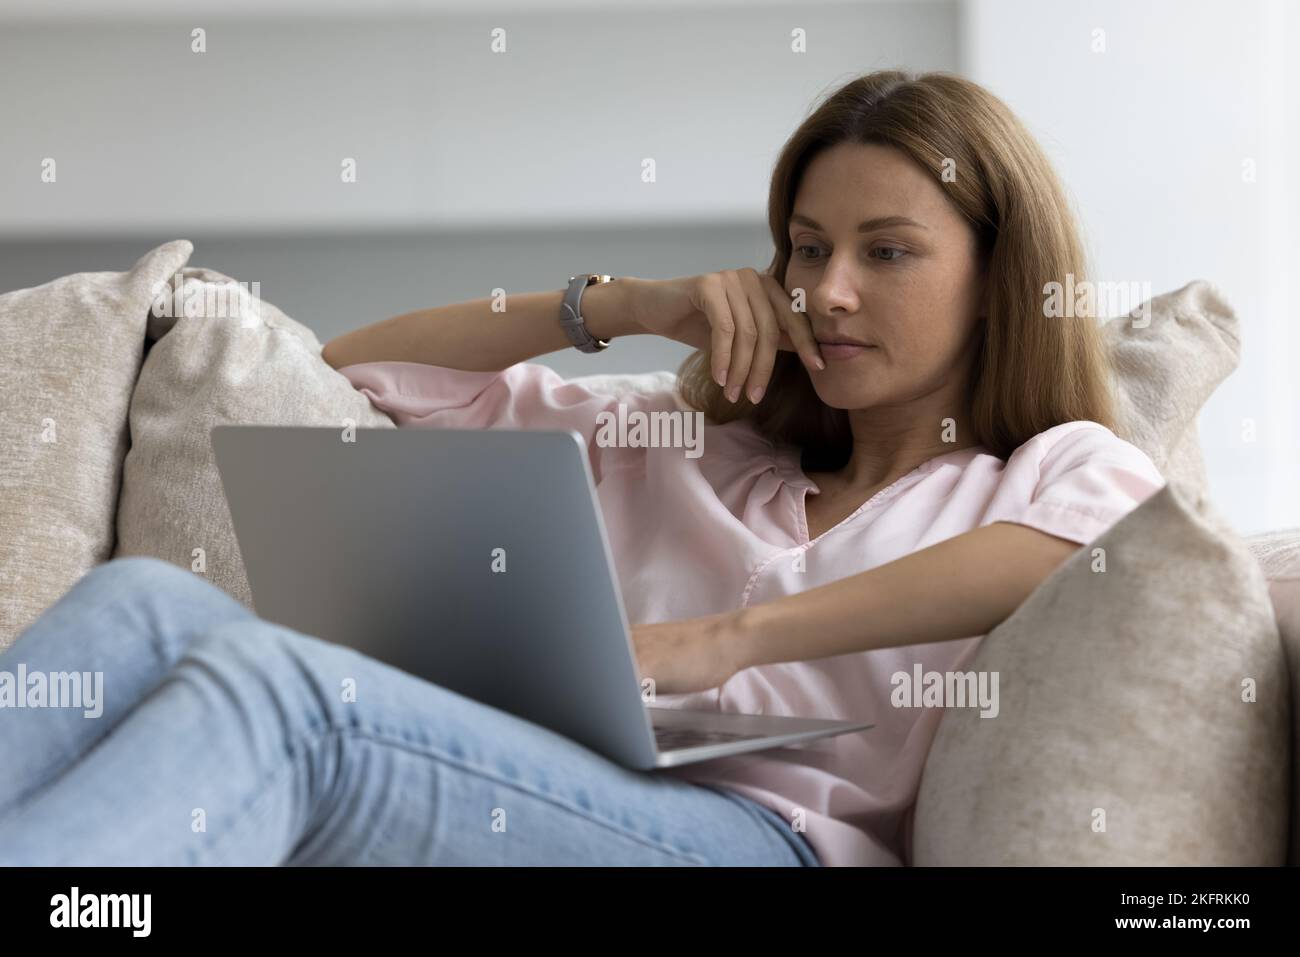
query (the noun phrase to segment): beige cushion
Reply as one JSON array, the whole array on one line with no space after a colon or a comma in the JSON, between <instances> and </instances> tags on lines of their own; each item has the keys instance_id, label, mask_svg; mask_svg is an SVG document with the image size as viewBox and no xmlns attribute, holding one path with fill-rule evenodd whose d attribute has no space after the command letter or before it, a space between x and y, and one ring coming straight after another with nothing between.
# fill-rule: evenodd
<instances>
[{"instance_id":1,"label":"beige cushion","mask_svg":"<svg viewBox=\"0 0 1300 957\"><path fill-rule=\"evenodd\" d=\"M162 316L150 317L151 345L130 405L131 450L126 457L121 499L117 515L118 545L114 555L154 555L201 574L251 608L251 594L211 449L209 430L217 424L260 424L370 427L396 427L342 376L320 358L321 345L313 333L267 302L237 296L233 279L207 269L186 268L180 272L180 288L163 297Z\"/></svg>"},{"instance_id":2,"label":"beige cushion","mask_svg":"<svg viewBox=\"0 0 1300 957\"><path fill-rule=\"evenodd\" d=\"M1061 566L1014 614L982 641L970 668L998 673L1000 709L995 718L981 718L976 710L952 708L944 713L920 785L913 829L913 861L925 865L1277 865L1286 862L1290 745L1288 680L1264 576L1243 543L1200 497L1172 482ZM1254 681L1256 701L1243 701L1243 681ZM1094 571L1094 548L1104 549L1105 571ZM1093 831L1099 810L1104 813L1104 831Z\"/></svg>"},{"instance_id":3,"label":"beige cushion","mask_svg":"<svg viewBox=\"0 0 1300 957\"><path fill-rule=\"evenodd\" d=\"M676 374L670 371L662 370L643 373L617 373L595 374L572 378L568 380L582 385L590 391L606 395L619 396L635 393L654 395L665 391L676 392ZM685 405L679 394L676 397L679 405Z\"/></svg>"},{"instance_id":4,"label":"beige cushion","mask_svg":"<svg viewBox=\"0 0 1300 957\"><path fill-rule=\"evenodd\" d=\"M1144 451L1167 479L1181 483L1197 494L1207 491L1206 472L1196 431L1196 416L1212 392L1238 366L1240 351L1239 323L1235 314L1212 284L1196 280L1178 290L1155 297L1148 302L1149 316L1114 318L1102 326L1116 372L1118 434Z\"/></svg>"},{"instance_id":5,"label":"beige cushion","mask_svg":"<svg viewBox=\"0 0 1300 957\"><path fill-rule=\"evenodd\" d=\"M1268 580L1293 578L1300 575L1300 527L1248 536L1245 543L1258 562Z\"/></svg>"},{"instance_id":6,"label":"beige cushion","mask_svg":"<svg viewBox=\"0 0 1300 957\"><path fill-rule=\"evenodd\" d=\"M1300 865L1300 528L1283 531L1252 536L1247 539L1247 544L1261 567L1267 579L1277 624L1289 668L1292 708L1292 755L1293 763L1292 800L1292 826L1289 864Z\"/></svg>"},{"instance_id":7,"label":"beige cushion","mask_svg":"<svg viewBox=\"0 0 1300 957\"><path fill-rule=\"evenodd\" d=\"M189 241L177 240L151 250L126 272L89 272L65 276L38 287L10 292L0 296L0 650L9 646L20 632L93 566L107 559L113 547L115 510L127 442L127 408L141 363L147 317L155 288L184 265L193 250Z\"/></svg>"}]
</instances>

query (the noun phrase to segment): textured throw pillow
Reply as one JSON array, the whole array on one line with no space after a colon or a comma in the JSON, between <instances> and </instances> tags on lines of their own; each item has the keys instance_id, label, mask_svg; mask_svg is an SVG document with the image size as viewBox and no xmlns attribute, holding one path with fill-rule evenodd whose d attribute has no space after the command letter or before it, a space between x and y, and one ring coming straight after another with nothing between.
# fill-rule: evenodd
<instances>
[{"instance_id":1,"label":"textured throw pillow","mask_svg":"<svg viewBox=\"0 0 1300 957\"><path fill-rule=\"evenodd\" d=\"M193 246L180 239L151 250L127 272L92 272L68 275L38 287L0 295L0 651L10 645L20 632L92 567L108 558L114 542L114 517L127 441L127 407L141 365L147 317L157 284L163 283L187 262Z\"/></svg>"},{"instance_id":2,"label":"textured throw pillow","mask_svg":"<svg viewBox=\"0 0 1300 957\"><path fill-rule=\"evenodd\" d=\"M1246 540L1251 552L1259 563L1267 580L1280 636L1289 667L1292 707L1292 822L1290 864L1300 866L1300 527L1288 530L1251 536Z\"/></svg>"},{"instance_id":3,"label":"textured throw pillow","mask_svg":"<svg viewBox=\"0 0 1300 957\"><path fill-rule=\"evenodd\" d=\"M117 515L118 545L114 555L154 555L202 575L251 608L252 598L210 443L209 429L218 424L240 424L381 427L396 427L320 357L321 345L313 333L273 306L249 294L232 279L207 269L185 268L162 294L149 322L151 345L130 404L131 449L126 457L121 498Z\"/></svg>"},{"instance_id":4,"label":"textured throw pillow","mask_svg":"<svg viewBox=\"0 0 1300 957\"><path fill-rule=\"evenodd\" d=\"M569 380L578 383L593 392L616 396L631 394L643 394L652 395L667 391L674 392L679 406L684 406L684 401L676 392L676 373L664 370L644 373L618 374L595 374L573 378Z\"/></svg>"},{"instance_id":5,"label":"textured throw pillow","mask_svg":"<svg viewBox=\"0 0 1300 957\"><path fill-rule=\"evenodd\" d=\"M1239 325L1236 315L1210 283L1196 280L1178 290L1152 298L1128 316L1108 320L1102 328L1116 370L1118 435L1145 451L1168 481L1178 481L1194 493L1205 494L1207 479L1196 430L1196 416L1215 388L1238 366L1240 353Z\"/></svg>"},{"instance_id":6,"label":"textured throw pillow","mask_svg":"<svg viewBox=\"0 0 1300 957\"><path fill-rule=\"evenodd\" d=\"M976 710L953 708L943 714L920 785L913 829L912 862L927 865L1277 865L1286 862L1290 750L1288 677L1263 574L1243 543L1199 495L1171 482L1058 568L1009 619L985 637L971 662L971 671L998 674L997 716L984 719Z\"/></svg>"}]
</instances>

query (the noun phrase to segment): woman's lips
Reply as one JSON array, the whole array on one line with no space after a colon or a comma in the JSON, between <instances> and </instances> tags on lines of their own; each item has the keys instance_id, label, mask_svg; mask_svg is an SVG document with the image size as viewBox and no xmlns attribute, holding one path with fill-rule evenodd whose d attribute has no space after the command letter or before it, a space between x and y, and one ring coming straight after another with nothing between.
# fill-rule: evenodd
<instances>
[{"instance_id":1,"label":"woman's lips","mask_svg":"<svg viewBox=\"0 0 1300 957\"><path fill-rule=\"evenodd\" d=\"M873 350L875 346L866 346L849 343L819 343L819 349L823 357L829 360L851 359Z\"/></svg>"}]
</instances>

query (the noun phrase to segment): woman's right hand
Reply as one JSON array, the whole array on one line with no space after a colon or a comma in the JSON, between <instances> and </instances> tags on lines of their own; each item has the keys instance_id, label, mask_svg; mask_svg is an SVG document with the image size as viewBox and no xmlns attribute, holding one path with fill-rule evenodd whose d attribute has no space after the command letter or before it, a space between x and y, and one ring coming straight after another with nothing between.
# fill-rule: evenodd
<instances>
[{"instance_id":1,"label":"woman's right hand","mask_svg":"<svg viewBox=\"0 0 1300 957\"><path fill-rule=\"evenodd\" d=\"M769 383L778 350L796 351L809 369L826 368L806 315L792 310L792 300L774 276L748 268L663 280L636 279L625 288L626 302L634 322L646 332L660 335L702 349L711 346L711 372L730 400L737 401L742 389L755 405L760 400Z\"/></svg>"}]
</instances>

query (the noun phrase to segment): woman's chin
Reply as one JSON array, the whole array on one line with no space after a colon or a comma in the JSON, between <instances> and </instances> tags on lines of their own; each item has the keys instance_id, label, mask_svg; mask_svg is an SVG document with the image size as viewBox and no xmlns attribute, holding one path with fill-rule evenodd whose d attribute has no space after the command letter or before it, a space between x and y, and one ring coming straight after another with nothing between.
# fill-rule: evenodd
<instances>
[{"instance_id":1,"label":"woman's chin","mask_svg":"<svg viewBox=\"0 0 1300 957\"><path fill-rule=\"evenodd\" d=\"M827 374L830 370L826 370L813 377L814 389L823 403L832 408L847 410L856 410L870 407L881 403L886 398L876 389L867 388L859 381L835 381L841 377Z\"/></svg>"}]
</instances>

